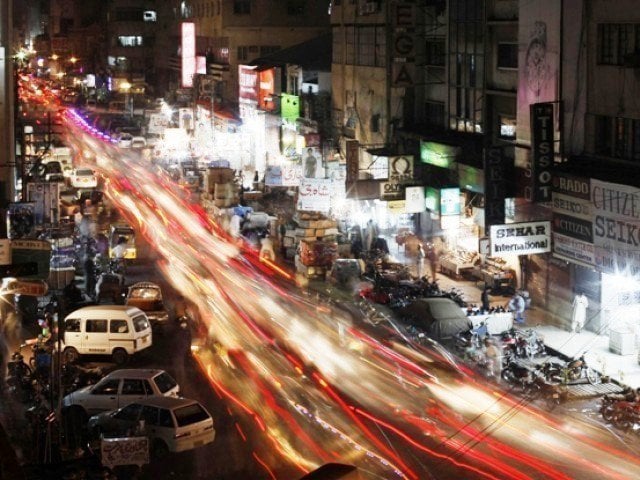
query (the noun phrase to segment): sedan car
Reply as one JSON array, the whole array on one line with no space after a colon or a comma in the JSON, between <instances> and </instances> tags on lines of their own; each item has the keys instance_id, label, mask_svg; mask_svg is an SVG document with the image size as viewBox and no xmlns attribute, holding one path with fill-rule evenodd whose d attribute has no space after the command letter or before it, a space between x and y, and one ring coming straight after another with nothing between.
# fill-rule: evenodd
<instances>
[{"instance_id":1,"label":"sedan car","mask_svg":"<svg viewBox=\"0 0 640 480\"><path fill-rule=\"evenodd\" d=\"M119 133L116 137L116 144L121 148L131 148L132 146L133 137L131 134L124 132L126 133Z\"/></svg>"},{"instance_id":2,"label":"sedan car","mask_svg":"<svg viewBox=\"0 0 640 480\"><path fill-rule=\"evenodd\" d=\"M85 417L108 410L113 410L127 405L132 402L141 400L154 395L178 397L180 392L180 388L176 381L164 370L154 369L121 369L111 372L95 385L84 387L63 397L63 408Z\"/></svg>"},{"instance_id":3,"label":"sedan car","mask_svg":"<svg viewBox=\"0 0 640 480\"><path fill-rule=\"evenodd\" d=\"M138 402L132 403L118 410L101 413L90 418L88 424L89 432L94 436L114 437L138 434L147 436L150 442L152 455L157 458L168 452L179 452L189 450L212 443L215 438L215 431L212 418L208 411L198 402L190 399L155 396Z\"/></svg>"},{"instance_id":4,"label":"sedan car","mask_svg":"<svg viewBox=\"0 0 640 480\"><path fill-rule=\"evenodd\" d=\"M449 298L443 297L428 297L418 299L407 306L399 309L398 313L401 318L410 325L425 333L437 341L447 341L453 338L457 334L471 329L473 325L470 319L456 302Z\"/></svg>"},{"instance_id":5,"label":"sedan car","mask_svg":"<svg viewBox=\"0 0 640 480\"><path fill-rule=\"evenodd\" d=\"M96 188L98 184L98 180L93 170L85 168L80 169L76 169L69 179L72 187L77 188L87 189Z\"/></svg>"}]
</instances>

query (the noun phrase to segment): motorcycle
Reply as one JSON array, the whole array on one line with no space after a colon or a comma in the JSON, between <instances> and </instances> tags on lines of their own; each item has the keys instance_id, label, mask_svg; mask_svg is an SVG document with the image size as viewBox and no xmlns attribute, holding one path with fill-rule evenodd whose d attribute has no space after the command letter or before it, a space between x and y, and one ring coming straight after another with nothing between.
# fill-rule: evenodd
<instances>
[{"instance_id":1,"label":"motorcycle","mask_svg":"<svg viewBox=\"0 0 640 480\"><path fill-rule=\"evenodd\" d=\"M517 333L516 338L515 350L518 357L532 359L536 356L542 356L546 354L546 348L542 338L538 334L535 330L531 329L526 330Z\"/></svg>"},{"instance_id":2,"label":"motorcycle","mask_svg":"<svg viewBox=\"0 0 640 480\"><path fill-rule=\"evenodd\" d=\"M65 395L78 389L88 385L92 385L98 382L104 375L103 369L99 367L87 368L80 366L76 364L64 363L61 368L61 381Z\"/></svg>"},{"instance_id":3,"label":"motorcycle","mask_svg":"<svg viewBox=\"0 0 640 480\"><path fill-rule=\"evenodd\" d=\"M546 375L548 380L552 382L567 384L580 383L585 380L593 385L600 383L601 379L599 372L589 367L583 354L579 358L568 361L564 366L556 363L552 363L546 364Z\"/></svg>"},{"instance_id":4,"label":"motorcycle","mask_svg":"<svg viewBox=\"0 0 640 480\"><path fill-rule=\"evenodd\" d=\"M614 403L608 408L607 412L608 412L607 416L614 426L623 430L628 430L640 425L640 402L636 401L630 401L622 400Z\"/></svg>"},{"instance_id":5,"label":"motorcycle","mask_svg":"<svg viewBox=\"0 0 640 480\"><path fill-rule=\"evenodd\" d=\"M552 409L564 402L567 397L567 391L561 387L560 383L554 383L548 380L545 370L545 364L536 366L531 373L530 379L525 383L524 388L525 395L533 399L537 399L543 397L549 409Z\"/></svg>"},{"instance_id":6,"label":"motorcycle","mask_svg":"<svg viewBox=\"0 0 640 480\"><path fill-rule=\"evenodd\" d=\"M35 397L36 393L34 387L33 373L30 367L24 360L21 350L27 344L22 344L18 350L12 354L11 359L7 364L8 374L6 381L9 388L9 392L24 403L28 403Z\"/></svg>"},{"instance_id":7,"label":"motorcycle","mask_svg":"<svg viewBox=\"0 0 640 480\"><path fill-rule=\"evenodd\" d=\"M517 361L513 360L510 360L501 372L501 378L508 383L515 385L521 388L522 391L525 391L527 385L532 382L532 371L528 368Z\"/></svg>"}]
</instances>

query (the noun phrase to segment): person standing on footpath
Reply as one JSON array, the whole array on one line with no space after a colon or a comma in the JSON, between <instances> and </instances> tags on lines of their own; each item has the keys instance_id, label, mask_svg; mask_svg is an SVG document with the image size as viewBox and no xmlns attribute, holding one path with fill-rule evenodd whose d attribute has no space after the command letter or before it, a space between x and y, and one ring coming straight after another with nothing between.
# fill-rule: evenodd
<instances>
[{"instance_id":1,"label":"person standing on footpath","mask_svg":"<svg viewBox=\"0 0 640 480\"><path fill-rule=\"evenodd\" d=\"M434 244L429 244L427 250L427 257L429 262L432 278L433 283L435 283L437 279L437 273L438 255L435 248Z\"/></svg>"},{"instance_id":2,"label":"person standing on footpath","mask_svg":"<svg viewBox=\"0 0 640 480\"><path fill-rule=\"evenodd\" d=\"M573 301L573 307L572 318L571 331L574 332L580 333L584 327L586 320L586 312L589 304L588 300L586 296L582 291L578 291Z\"/></svg>"},{"instance_id":3,"label":"person standing on footpath","mask_svg":"<svg viewBox=\"0 0 640 480\"><path fill-rule=\"evenodd\" d=\"M492 289L488 286L485 286L481 295L481 300L482 308L483 312L488 312L490 309L490 304L489 293Z\"/></svg>"},{"instance_id":4,"label":"person standing on footpath","mask_svg":"<svg viewBox=\"0 0 640 480\"><path fill-rule=\"evenodd\" d=\"M525 323L524 312L526 308L526 303L524 298L520 293L516 292L509 302L508 306L509 310L513 312L515 322L521 324Z\"/></svg>"},{"instance_id":5,"label":"person standing on footpath","mask_svg":"<svg viewBox=\"0 0 640 480\"><path fill-rule=\"evenodd\" d=\"M417 257L417 276L419 279L423 277L424 262L426 255L422 244L421 242L418 246Z\"/></svg>"}]
</instances>

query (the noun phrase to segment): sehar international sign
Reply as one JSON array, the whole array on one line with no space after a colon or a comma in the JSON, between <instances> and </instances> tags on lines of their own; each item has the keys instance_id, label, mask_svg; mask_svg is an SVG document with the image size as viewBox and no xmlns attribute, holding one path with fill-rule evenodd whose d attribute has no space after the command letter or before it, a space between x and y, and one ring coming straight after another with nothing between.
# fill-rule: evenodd
<instances>
[{"instance_id":1,"label":"sehar international sign","mask_svg":"<svg viewBox=\"0 0 640 480\"><path fill-rule=\"evenodd\" d=\"M550 252L551 248L551 225L549 221L538 221L536 222L529 222L498 225L491 225L490 230L491 256L519 255L526 255Z\"/></svg>"}]
</instances>

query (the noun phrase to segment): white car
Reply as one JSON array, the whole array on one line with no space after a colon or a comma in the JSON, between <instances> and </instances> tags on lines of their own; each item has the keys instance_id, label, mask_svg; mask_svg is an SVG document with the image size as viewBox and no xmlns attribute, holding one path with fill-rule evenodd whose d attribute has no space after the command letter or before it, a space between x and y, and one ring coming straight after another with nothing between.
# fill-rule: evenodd
<instances>
[{"instance_id":1,"label":"white car","mask_svg":"<svg viewBox=\"0 0 640 480\"><path fill-rule=\"evenodd\" d=\"M62 403L66 412L72 412L84 418L98 413L119 408L154 395L178 397L180 393L180 388L176 381L164 370L156 369L119 369L108 374L96 384L81 388L65 396Z\"/></svg>"},{"instance_id":2,"label":"white car","mask_svg":"<svg viewBox=\"0 0 640 480\"><path fill-rule=\"evenodd\" d=\"M212 418L209 412L197 401L184 398L175 398L163 396L155 396L130 404L119 410L101 413L90 418L88 424L88 430L94 436L124 436L133 431L137 427L142 426L141 433L149 438L150 442L152 455L156 458L162 457L168 452L180 452L197 448L212 443L215 438L215 431Z\"/></svg>"},{"instance_id":3,"label":"white car","mask_svg":"<svg viewBox=\"0 0 640 480\"><path fill-rule=\"evenodd\" d=\"M141 136L133 136L132 139L131 144L131 148L138 149L139 149L143 148L147 146L147 142L145 137Z\"/></svg>"},{"instance_id":4,"label":"white car","mask_svg":"<svg viewBox=\"0 0 640 480\"><path fill-rule=\"evenodd\" d=\"M117 135L116 140L117 145L121 148L131 148L132 146L133 137L131 134L127 133L121 133Z\"/></svg>"},{"instance_id":5,"label":"white car","mask_svg":"<svg viewBox=\"0 0 640 480\"><path fill-rule=\"evenodd\" d=\"M74 188L83 189L89 189L96 188L98 184L98 180L97 177L92 169L84 168L76 169L70 177L69 176L71 186Z\"/></svg>"}]
</instances>

